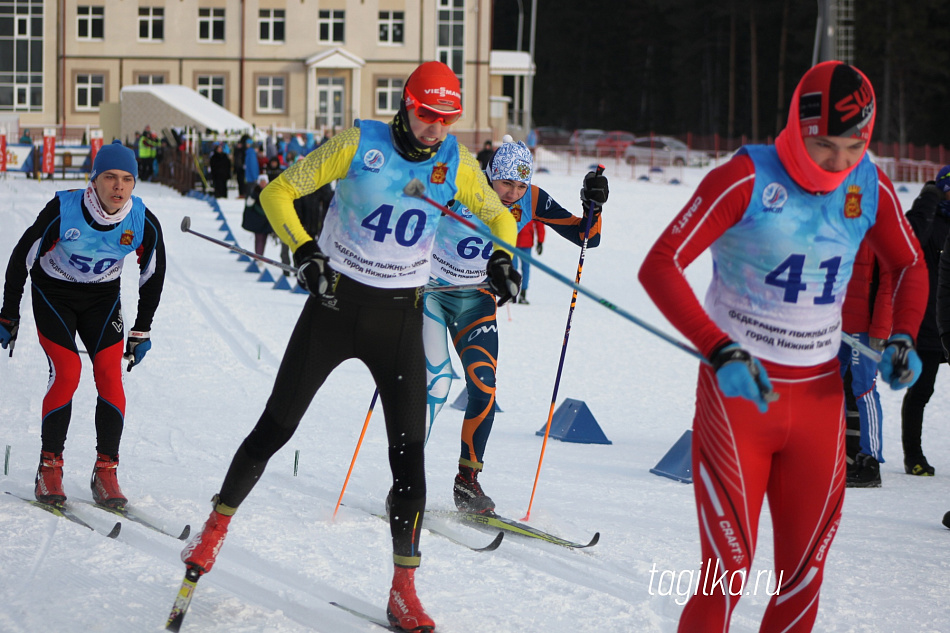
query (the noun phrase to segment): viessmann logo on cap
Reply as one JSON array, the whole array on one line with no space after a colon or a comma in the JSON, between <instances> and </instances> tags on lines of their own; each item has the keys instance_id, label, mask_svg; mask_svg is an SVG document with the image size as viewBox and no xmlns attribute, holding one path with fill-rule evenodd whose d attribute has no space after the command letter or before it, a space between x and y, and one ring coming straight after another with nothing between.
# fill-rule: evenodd
<instances>
[{"instance_id":1,"label":"viessmann logo on cap","mask_svg":"<svg viewBox=\"0 0 950 633\"><path fill-rule=\"evenodd\" d=\"M425 89L423 94L431 95L433 94L439 97L443 98L447 95L460 99L461 97L460 93L453 90L447 88L443 86L435 89Z\"/></svg>"}]
</instances>

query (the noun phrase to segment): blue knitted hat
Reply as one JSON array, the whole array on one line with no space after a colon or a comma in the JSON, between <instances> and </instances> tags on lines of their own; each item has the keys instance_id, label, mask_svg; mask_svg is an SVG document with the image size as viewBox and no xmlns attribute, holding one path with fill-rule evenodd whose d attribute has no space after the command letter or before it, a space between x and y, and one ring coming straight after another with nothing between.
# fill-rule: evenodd
<instances>
[{"instance_id":1,"label":"blue knitted hat","mask_svg":"<svg viewBox=\"0 0 950 633\"><path fill-rule=\"evenodd\" d=\"M497 150L491 160L487 171L491 181L508 180L530 184L533 170L532 154L522 141L511 142L511 137L506 135L505 141Z\"/></svg>"},{"instance_id":2,"label":"blue knitted hat","mask_svg":"<svg viewBox=\"0 0 950 633\"><path fill-rule=\"evenodd\" d=\"M943 168L939 171L935 180L935 185L945 193L950 192L950 165Z\"/></svg>"},{"instance_id":3,"label":"blue knitted hat","mask_svg":"<svg viewBox=\"0 0 950 633\"><path fill-rule=\"evenodd\" d=\"M138 168L135 153L130 149L124 146L121 141L117 139L112 144L101 147L97 153L90 176L90 180L94 180L98 175L107 170L114 169L125 171L132 174L134 178L138 179Z\"/></svg>"}]
</instances>

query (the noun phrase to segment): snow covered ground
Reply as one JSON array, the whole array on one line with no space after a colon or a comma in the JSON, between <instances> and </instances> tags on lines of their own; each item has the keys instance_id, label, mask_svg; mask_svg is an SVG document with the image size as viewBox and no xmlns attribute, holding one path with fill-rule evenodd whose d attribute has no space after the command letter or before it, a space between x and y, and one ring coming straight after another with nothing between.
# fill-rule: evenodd
<instances>
[{"instance_id":1,"label":"snow covered ground","mask_svg":"<svg viewBox=\"0 0 950 633\"><path fill-rule=\"evenodd\" d=\"M699 549L691 486L648 473L691 423L696 360L582 296L578 301L557 403L568 397L584 401L613 445L584 445L549 441L531 516L533 525L579 541L601 531L600 543L589 550L572 550L508 536L495 553L476 553L426 532L417 589L442 632L673 632L684 601L670 580L699 567ZM304 295L275 290L224 249L178 230L184 215L192 218L192 229L224 239L222 224L206 203L142 182L135 190L163 222L169 262L164 296L152 329L152 348L143 364L125 375L128 402L119 477L133 507L178 531L186 523L199 530L236 448L262 410ZM382 630L329 605L335 599L383 610L392 573L389 526L364 510L381 511L389 480L381 407L376 408L337 520L331 517L374 389L365 367L354 361L340 367L317 397L292 441L274 457L259 484L240 509L214 570L201 580L183 630L207 632L344 633ZM885 456L883 489L848 491L841 528L831 552L815 631L892 632L949 632L950 532L939 523L950 504L950 372L943 371L925 419L924 448L938 475L928 479L903 475L900 441L900 394L884 390ZM181 542L127 521L114 541L0 493L0 632L13 633L55 630L117 632L162 630L182 578ZM541 446L537 432L547 419L571 294L570 289L534 268L529 293L531 304L499 309L501 344L498 395L500 407L481 480L503 514L519 519L527 509ZM641 318L674 334L634 278L645 251L685 201L705 171L686 169L680 186L619 178L614 171L602 245L588 251L582 284ZM14 356L0 358L0 445L10 446L9 470L0 480L0 490L31 495L40 442L40 411L49 369L37 341L26 291L20 335ZM72 499L89 498L88 479L95 458L94 387L86 360L65 453L65 490ZM14 177L0 181L0 260L4 265L17 239L63 182L36 182ZM430 509L450 509L462 413L446 406L426 450ZM769 597L762 586L739 602L732 631L754 632ZM578 249L554 235L547 240L542 261L573 279ZM534 181L573 208L584 169L571 176L539 173ZM229 225L242 246L251 247L251 235L240 229L241 200L221 201ZM763 519L754 571L771 569L770 522ZM130 259L123 284L127 320L135 310L136 270ZM708 258L687 271L696 288L704 288L710 275ZM113 523L109 514L80 506L77 511L101 529ZM461 525L457 532L476 543L487 543L492 536ZM920 185L908 185L901 201L908 207ZM463 386L454 384L450 402Z\"/></svg>"}]
</instances>

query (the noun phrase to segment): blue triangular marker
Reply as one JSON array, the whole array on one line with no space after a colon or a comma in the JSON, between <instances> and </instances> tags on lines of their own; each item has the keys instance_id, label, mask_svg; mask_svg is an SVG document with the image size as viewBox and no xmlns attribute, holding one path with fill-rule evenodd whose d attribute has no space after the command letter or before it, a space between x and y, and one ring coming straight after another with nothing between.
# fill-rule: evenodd
<instances>
[{"instance_id":1,"label":"blue triangular marker","mask_svg":"<svg viewBox=\"0 0 950 633\"><path fill-rule=\"evenodd\" d=\"M650 469L651 473L685 483L692 483L691 458L691 430L686 430L683 434L658 463L654 468Z\"/></svg>"},{"instance_id":2,"label":"blue triangular marker","mask_svg":"<svg viewBox=\"0 0 950 633\"><path fill-rule=\"evenodd\" d=\"M292 290L287 276L279 275L273 289L282 290Z\"/></svg>"},{"instance_id":3,"label":"blue triangular marker","mask_svg":"<svg viewBox=\"0 0 950 633\"><path fill-rule=\"evenodd\" d=\"M249 265L245 270L245 272L254 273L256 274L261 272L259 267L258 267L256 262L252 261Z\"/></svg>"},{"instance_id":4,"label":"blue triangular marker","mask_svg":"<svg viewBox=\"0 0 950 633\"><path fill-rule=\"evenodd\" d=\"M241 254L240 253L237 259L238 262L249 262L253 260L245 254Z\"/></svg>"},{"instance_id":5,"label":"blue triangular marker","mask_svg":"<svg viewBox=\"0 0 950 633\"><path fill-rule=\"evenodd\" d=\"M605 435L584 401L567 398L558 408L552 417L549 437L567 442L594 444L613 444ZM535 434L543 436L545 432L545 425Z\"/></svg>"},{"instance_id":6,"label":"blue triangular marker","mask_svg":"<svg viewBox=\"0 0 950 633\"><path fill-rule=\"evenodd\" d=\"M309 294L309 292L305 289L298 283L295 287L294 286L293 292L299 294Z\"/></svg>"},{"instance_id":7,"label":"blue triangular marker","mask_svg":"<svg viewBox=\"0 0 950 633\"><path fill-rule=\"evenodd\" d=\"M274 278L268 269L265 268L262 273L258 280L260 282L266 282L270 283L274 282Z\"/></svg>"}]
</instances>

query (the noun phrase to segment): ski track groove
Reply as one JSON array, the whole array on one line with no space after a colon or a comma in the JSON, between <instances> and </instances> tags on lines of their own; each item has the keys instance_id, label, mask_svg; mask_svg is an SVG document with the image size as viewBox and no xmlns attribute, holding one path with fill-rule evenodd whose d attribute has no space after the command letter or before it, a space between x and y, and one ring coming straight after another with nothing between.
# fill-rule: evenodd
<instances>
[{"instance_id":1,"label":"ski track groove","mask_svg":"<svg viewBox=\"0 0 950 633\"><path fill-rule=\"evenodd\" d=\"M246 329L235 327L240 321L225 307L223 302L214 299L214 291L206 288L200 288L185 275L178 265L172 264L169 269L175 282L185 290L192 304L208 323L211 330L217 334L240 361L243 366L255 372L270 376L279 363L279 359L251 332ZM260 361L245 348L248 342L260 344L261 354ZM268 369L262 368L261 361L267 363Z\"/></svg>"}]
</instances>

